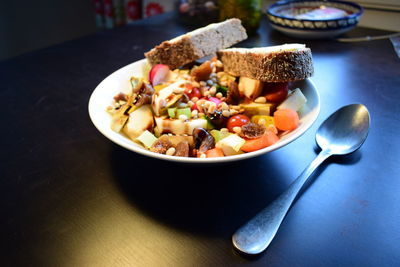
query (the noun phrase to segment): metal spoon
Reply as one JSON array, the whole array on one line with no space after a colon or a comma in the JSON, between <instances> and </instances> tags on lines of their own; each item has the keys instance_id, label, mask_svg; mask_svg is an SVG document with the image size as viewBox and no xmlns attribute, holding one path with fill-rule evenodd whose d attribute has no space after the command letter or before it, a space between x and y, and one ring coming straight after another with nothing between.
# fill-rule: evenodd
<instances>
[{"instance_id":1,"label":"metal spoon","mask_svg":"<svg viewBox=\"0 0 400 267\"><path fill-rule=\"evenodd\" d=\"M351 153L358 149L363 143L367 137L370 123L370 118L368 110L364 105L358 104L352 104L341 108L334 113L326 120L320 126L316 134L316 142L322 150L314 160L300 175L290 186L290 187L268 206L252 219L236 231L232 238L233 245L238 250L247 254L258 254L265 250L271 242L284 218L299 192L309 177L320 164L331 155L343 155Z\"/></svg>"}]
</instances>

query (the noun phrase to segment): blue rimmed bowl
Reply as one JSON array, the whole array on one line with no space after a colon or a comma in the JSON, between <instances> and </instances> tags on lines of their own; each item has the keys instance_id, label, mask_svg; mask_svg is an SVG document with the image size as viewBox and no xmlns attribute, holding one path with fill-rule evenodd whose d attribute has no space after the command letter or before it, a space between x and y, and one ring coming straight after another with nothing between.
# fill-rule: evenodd
<instances>
[{"instance_id":1,"label":"blue rimmed bowl","mask_svg":"<svg viewBox=\"0 0 400 267\"><path fill-rule=\"evenodd\" d=\"M364 11L362 7L356 3L343 1L330 0L326 1L310 0L307 1L301 0L299 1L280 1L269 6L267 10L267 16L273 28L287 35L298 38L314 39L331 38L344 33L352 29L356 26Z\"/></svg>"}]
</instances>

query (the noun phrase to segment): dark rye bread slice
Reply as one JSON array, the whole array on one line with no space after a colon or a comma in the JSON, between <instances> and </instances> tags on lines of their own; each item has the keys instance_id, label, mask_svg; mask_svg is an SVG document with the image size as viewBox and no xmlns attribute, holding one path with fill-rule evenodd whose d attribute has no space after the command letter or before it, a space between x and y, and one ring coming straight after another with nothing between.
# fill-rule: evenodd
<instances>
[{"instance_id":1,"label":"dark rye bread slice","mask_svg":"<svg viewBox=\"0 0 400 267\"><path fill-rule=\"evenodd\" d=\"M204 57L215 54L219 50L229 47L247 38L246 32L239 19L230 19L219 23L214 23L202 28L197 29L193 31L177 37L171 40L162 42L162 43L144 54L146 58L147 58L151 65L160 64L168 65L172 69L174 69Z\"/></svg>"},{"instance_id":2,"label":"dark rye bread slice","mask_svg":"<svg viewBox=\"0 0 400 267\"><path fill-rule=\"evenodd\" d=\"M266 82L286 82L306 79L313 75L313 65L311 51L302 44L286 44L284 45L267 47L253 48L249 49L245 48L234 48L221 50L217 53L224 66L224 71L234 76L242 76Z\"/></svg>"}]
</instances>

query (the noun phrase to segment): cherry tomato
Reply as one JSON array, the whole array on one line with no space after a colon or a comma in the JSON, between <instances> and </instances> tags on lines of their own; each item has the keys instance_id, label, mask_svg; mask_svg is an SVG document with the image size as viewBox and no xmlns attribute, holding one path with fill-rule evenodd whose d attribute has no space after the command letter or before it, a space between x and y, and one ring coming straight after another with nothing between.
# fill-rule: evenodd
<instances>
[{"instance_id":1,"label":"cherry tomato","mask_svg":"<svg viewBox=\"0 0 400 267\"><path fill-rule=\"evenodd\" d=\"M282 82L284 83L266 83L264 88L266 89L266 94L265 96L268 102L272 102L276 103L277 102L281 102L286 99L286 98L288 94L288 83L286 82Z\"/></svg>"},{"instance_id":2,"label":"cherry tomato","mask_svg":"<svg viewBox=\"0 0 400 267\"><path fill-rule=\"evenodd\" d=\"M234 132L233 129L235 127L240 127L244 125L249 123L250 121L250 119L245 115L237 115L230 117L227 123L227 127L230 132Z\"/></svg>"},{"instance_id":3,"label":"cherry tomato","mask_svg":"<svg viewBox=\"0 0 400 267\"><path fill-rule=\"evenodd\" d=\"M191 110L195 110L199 111L197 106L195 102L191 107Z\"/></svg>"},{"instance_id":4,"label":"cherry tomato","mask_svg":"<svg viewBox=\"0 0 400 267\"><path fill-rule=\"evenodd\" d=\"M188 99L192 99L193 97L197 97L199 100L202 96L201 93L199 89L200 88L194 87L190 84L186 84L185 94L190 98Z\"/></svg>"}]
</instances>

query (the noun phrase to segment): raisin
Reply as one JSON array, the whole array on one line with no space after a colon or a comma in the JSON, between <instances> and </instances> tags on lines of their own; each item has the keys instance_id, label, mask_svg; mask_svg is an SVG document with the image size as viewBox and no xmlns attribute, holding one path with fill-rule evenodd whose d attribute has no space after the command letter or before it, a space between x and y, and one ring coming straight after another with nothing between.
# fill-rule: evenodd
<instances>
[{"instance_id":1,"label":"raisin","mask_svg":"<svg viewBox=\"0 0 400 267\"><path fill-rule=\"evenodd\" d=\"M209 77L212 72L210 61L206 61L198 67L197 68L193 68L191 72L191 76L193 76L197 82L201 81L205 81L209 79Z\"/></svg>"},{"instance_id":2,"label":"raisin","mask_svg":"<svg viewBox=\"0 0 400 267\"><path fill-rule=\"evenodd\" d=\"M246 124L241 127L241 131L240 135L243 137L250 139L252 139L260 137L264 134L266 129L265 126L253 123L249 123L247 124Z\"/></svg>"}]
</instances>

